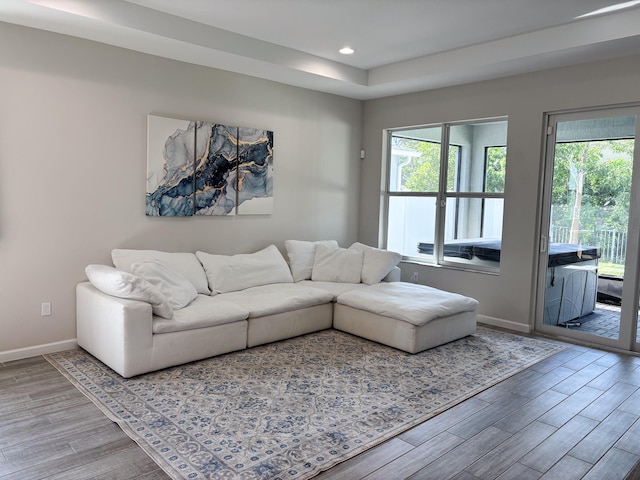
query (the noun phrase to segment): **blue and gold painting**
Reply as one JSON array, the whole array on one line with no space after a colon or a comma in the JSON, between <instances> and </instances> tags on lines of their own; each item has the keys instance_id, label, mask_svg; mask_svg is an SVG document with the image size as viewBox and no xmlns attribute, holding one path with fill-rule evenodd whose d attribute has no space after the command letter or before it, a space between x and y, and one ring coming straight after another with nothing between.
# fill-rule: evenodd
<instances>
[{"instance_id":1,"label":"blue and gold painting","mask_svg":"<svg viewBox=\"0 0 640 480\"><path fill-rule=\"evenodd\" d=\"M239 127L238 132L238 157L237 180L237 214L247 215L256 214L270 214L273 210L273 132L270 131Z\"/></svg>"},{"instance_id":2,"label":"blue and gold painting","mask_svg":"<svg viewBox=\"0 0 640 480\"><path fill-rule=\"evenodd\" d=\"M188 122L150 115L148 140L147 215L174 216L197 215L271 214L273 209L273 131L224 125L200 121Z\"/></svg>"},{"instance_id":3,"label":"blue and gold painting","mask_svg":"<svg viewBox=\"0 0 640 480\"><path fill-rule=\"evenodd\" d=\"M195 122L187 121L156 116L148 116L148 140L147 163L146 198L146 215L151 216L188 216L193 215L194 207L194 187L193 182L194 166Z\"/></svg>"}]
</instances>

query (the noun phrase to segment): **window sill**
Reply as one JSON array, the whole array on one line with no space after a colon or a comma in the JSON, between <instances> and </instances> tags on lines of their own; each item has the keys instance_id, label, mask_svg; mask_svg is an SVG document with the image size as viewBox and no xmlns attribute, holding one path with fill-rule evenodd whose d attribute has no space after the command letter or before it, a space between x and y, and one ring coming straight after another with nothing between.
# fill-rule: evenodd
<instances>
[{"instance_id":1,"label":"window sill","mask_svg":"<svg viewBox=\"0 0 640 480\"><path fill-rule=\"evenodd\" d=\"M485 267L481 265L476 265L470 262L469 263L457 262L449 262L441 264L437 264L412 258L403 258L400 263L411 265L418 265L427 267L440 268L451 270L464 271L464 272L484 274L496 276L500 275L499 269L495 268Z\"/></svg>"}]
</instances>

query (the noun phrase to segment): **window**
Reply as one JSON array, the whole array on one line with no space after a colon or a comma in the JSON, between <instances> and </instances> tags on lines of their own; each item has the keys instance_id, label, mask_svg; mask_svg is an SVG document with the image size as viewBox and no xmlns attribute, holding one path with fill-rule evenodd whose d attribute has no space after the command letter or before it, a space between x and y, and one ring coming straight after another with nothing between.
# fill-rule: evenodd
<instances>
[{"instance_id":1,"label":"window","mask_svg":"<svg viewBox=\"0 0 640 480\"><path fill-rule=\"evenodd\" d=\"M502 231L506 161L507 119L492 119L472 122L415 127L388 131L388 168L386 196L386 245L388 249L402 253L405 259L442 264L464 265L483 270L497 270L499 266Z\"/></svg>"}]
</instances>

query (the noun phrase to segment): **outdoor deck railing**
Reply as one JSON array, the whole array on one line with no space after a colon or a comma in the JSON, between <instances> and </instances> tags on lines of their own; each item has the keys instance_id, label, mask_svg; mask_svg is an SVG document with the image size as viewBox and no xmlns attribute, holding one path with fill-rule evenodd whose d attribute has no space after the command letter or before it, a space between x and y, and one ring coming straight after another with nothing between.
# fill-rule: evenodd
<instances>
[{"instance_id":1,"label":"outdoor deck railing","mask_svg":"<svg viewBox=\"0 0 640 480\"><path fill-rule=\"evenodd\" d=\"M609 263L624 264L626 256L627 240L627 232L623 232L615 230L602 230L598 231L584 230L578 232L578 243L584 245L600 246L601 250L601 254L600 261ZM570 230L568 227L554 226L552 225L550 229L550 242L565 243L570 243Z\"/></svg>"}]
</instances>

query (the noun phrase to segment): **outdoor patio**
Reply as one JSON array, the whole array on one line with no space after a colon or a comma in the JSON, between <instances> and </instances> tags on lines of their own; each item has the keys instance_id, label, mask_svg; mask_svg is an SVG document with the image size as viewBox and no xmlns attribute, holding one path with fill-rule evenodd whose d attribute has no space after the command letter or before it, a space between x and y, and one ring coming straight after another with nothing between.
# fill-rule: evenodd
<instances>
[{"instance_id":1,"label":"outdoor patio","mask_svg":"<svg viewBox=\"0 0 640 480\"><path fill-rule=\"evenodd\" d=\"M620 310L619 306L601 303L597 303L596 308L593 312L575 321L580 322L581 326L571 326L569 328L604 337L614 338L618 338L619 326ZM640 324L639 322L636 338L640 340Z\"/></svg>"}]
</instances>

